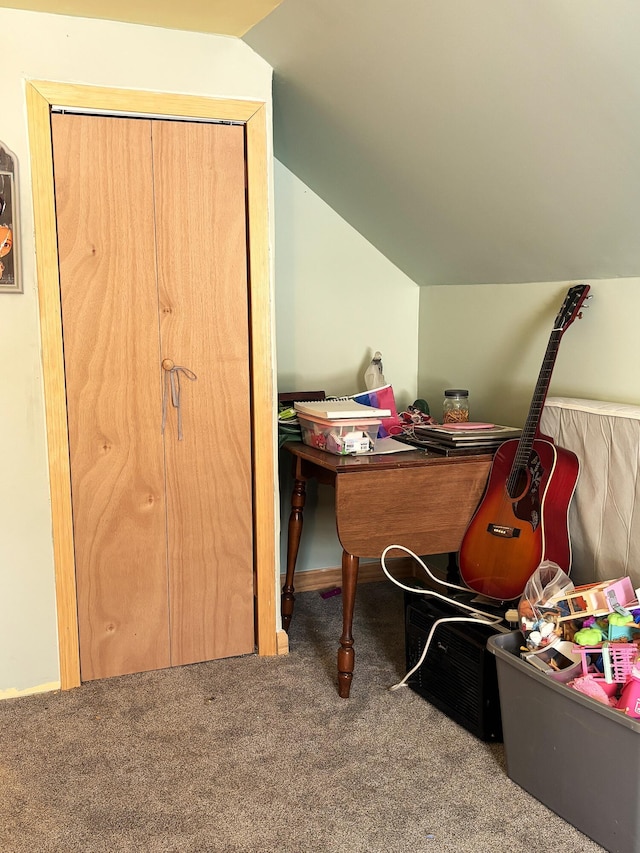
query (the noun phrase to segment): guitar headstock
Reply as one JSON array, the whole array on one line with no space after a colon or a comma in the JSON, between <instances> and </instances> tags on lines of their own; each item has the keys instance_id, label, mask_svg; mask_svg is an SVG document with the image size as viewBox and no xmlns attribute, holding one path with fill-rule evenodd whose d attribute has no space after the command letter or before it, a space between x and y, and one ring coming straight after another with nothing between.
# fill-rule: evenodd
<instances>
[{"instance_id":1,"label":"guitar headstock","mask_svg":"<svg viewBox=\"0 0 640 853\"><path fill-rule=\"evenodd\" d=\"M560 331L564 332L573 322L578 316L581 317L580 309L587 298L590 287L588 284L580 284L571 287L568 292L561 308L554 322L554 331Z\"/></svg>"}]
</instances>

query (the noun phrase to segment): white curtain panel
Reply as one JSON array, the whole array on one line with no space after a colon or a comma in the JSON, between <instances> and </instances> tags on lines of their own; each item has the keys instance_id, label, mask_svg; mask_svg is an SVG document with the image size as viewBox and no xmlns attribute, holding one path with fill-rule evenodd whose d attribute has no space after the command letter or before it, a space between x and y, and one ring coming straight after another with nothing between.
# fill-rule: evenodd
<instances>
[{"instance_id":1,"label":"white curtain panel","mask_svg":"<svg viewBox=\"0 0 640 853\"><path fill-rule=\"evenodd\" d=\"M640 584L640 481L638 475L640 468L640 406L618 404L601 401L549 396L545 403L540 422L541 431L552 438L557 445L573 451L579 459L580 471L575 493L569 511L569 529L573 556L571 578L576 585L629 575L636 590Z\"/></svg>"}]
</instances>

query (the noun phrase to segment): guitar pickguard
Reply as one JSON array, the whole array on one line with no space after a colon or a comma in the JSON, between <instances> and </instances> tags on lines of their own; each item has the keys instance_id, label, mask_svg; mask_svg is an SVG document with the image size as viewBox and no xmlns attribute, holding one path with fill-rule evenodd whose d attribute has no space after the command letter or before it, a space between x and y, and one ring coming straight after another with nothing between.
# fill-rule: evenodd
<instances>
[{"instance_id":1,"label":"guitar pickguard","mask_svg":"<svg viewBox=\"0 0 640 853\"><path fill-rule=\"evenodd\" d=\"M540 521L540 486L545 472L537 452L533 449L526 468L528 487L524 495L513 502L513 512L516 517L530 524L534 531L538 528Z\"/></svg>"}]
</instances>

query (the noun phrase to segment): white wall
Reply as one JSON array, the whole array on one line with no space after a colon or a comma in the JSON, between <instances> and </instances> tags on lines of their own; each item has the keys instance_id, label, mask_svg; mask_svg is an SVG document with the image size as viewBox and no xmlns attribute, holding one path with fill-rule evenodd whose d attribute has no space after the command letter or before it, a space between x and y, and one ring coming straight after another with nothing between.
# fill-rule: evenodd
<instances>
[{"instance_id":1,"label":"white wall","mask_svg":"<svg viewBox=\"0 0 640 853\"><path fill-rule=\"evenodd\" d=\"M3 95L1 140L18 157L21 213L20 239L24 294L0 295L0 443L3 450L0 494L0 698L58 687L59 676L53 563L33 231L33 220L24 80L37 79L124 88L265 101L271 118L271 67L238 39L5 9L0 9L0 24L7 37L3 41Z\"/></svg>"},{"instance_id":2,"label":"white wall","mask_svg":"<svg viewBox=\"0 0 640 853\"><path fill-rule=\"evenodd\" d=\"M436 411L440 407L444 388L461 386L470 390L471 418L521 426L527 415L555 318L571 285L576 281L518 284L429 287L421 291L420 320L419 389ZM562 336L548 394L637 404L640 400L640 338L637 330L640 313L640 278L583 281L591 286L589 299L581 320L577 319Z\"/></svg>"},{"instance_id":3,"label":"white wall","mask_svg":"<svg viewBox=\"0 0 640 853\"><path fill-rule=\"evenodd\" d=\"M276 282L276 316L278 363L278 386L280 391L324 388L328 394L339 395L365 390L363 374L375 350L382 352L386 379L393 384L396 397L403 406L414 401L416 388L419 288L283 165L275 161Z\"/></svg>"},{"instance_id":4,"label":"white wall","mask_svg":"<svg viewBox=\"0 0 640 853\"><path fill-rule=\"evenodd\" d=\"M393 383L397 406L404 408L416 398L417 378L419 288L283 165L275 161L276 305L278 391L324 389L328 394L345 395L365 390L363 373L376 349L382 353L386 381ZM341 566L341 549L336 538L332 488L309 483L304 528L296 571ZM281 474L283 571L291 488L290 458L286 451L281 452Z\"/></svg>"}]
</instances>

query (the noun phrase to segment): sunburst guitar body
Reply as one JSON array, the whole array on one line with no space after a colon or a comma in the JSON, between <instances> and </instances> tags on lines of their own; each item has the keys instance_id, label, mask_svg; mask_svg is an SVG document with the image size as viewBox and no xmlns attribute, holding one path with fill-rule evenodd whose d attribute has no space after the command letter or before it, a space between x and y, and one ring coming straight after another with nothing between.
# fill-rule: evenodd
<instances>
[{"instance_id":1,"label":"sunburst guitar body","mask_svg":"<svg viewBox=\"0 0 640 853\"><path fill-rule=\"evenodd\" d=\"M564 332L578 315L588 293L589 285L581 284L570 288L555 321L538 379L527 419L520 438L503 443L495 455L484 495L464 534L459 554L460 576L469 588L490 598L509 602L521 595L529 578L543 560L553 561L568 574L571 566L571 550L568 523L569 506L577 483L579 469L578 458L567 449L556 446L551 439L541 434L539 429L540 419L560 341Z\"/></svg>"},{"instance_id":2,"label":"sunburst guitar body","mask_svg":"<svg viewBox=\"0 0 640 853\"><path fill-rule=\"evenodd\" d=\"M529 578L542 561L551 560L568 572L571 564L571 549L568 528L568 511L577 482L579 470L578 458L572 452L554 445L551 439L534 439L528 460L519 472L512 495L509 491L509 478L518 450L518 439L501 444L494 458L484 496L465 533L459 555L460 572L464 581L471 589L488 597L508 601L520 596Z\"/></svg>"}]
</instances>

